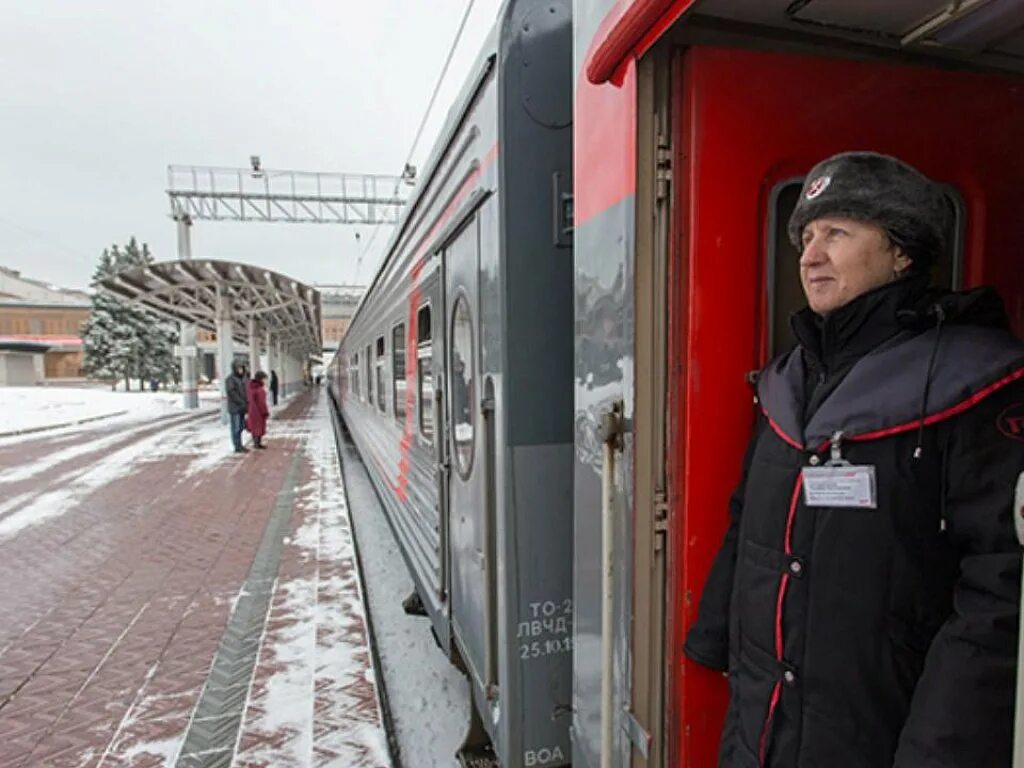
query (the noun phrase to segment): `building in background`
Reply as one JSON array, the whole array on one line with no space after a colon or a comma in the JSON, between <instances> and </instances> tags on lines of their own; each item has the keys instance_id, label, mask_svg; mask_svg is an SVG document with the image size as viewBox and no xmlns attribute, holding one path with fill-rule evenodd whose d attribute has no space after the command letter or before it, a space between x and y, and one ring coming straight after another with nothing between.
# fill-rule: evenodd
<instances>
[{"instance_id":1,"label":"building in background","mask_svg":"<svg viewBox=\"0 0 1024 768\"><path fill-rule=\"evenodd\" d=\"M314 284L315 288L321 292L322 312L322 332L324 361L328 361L338 349L340 341L348 327L362 297L366 290L366 286Z\"/></svg>"},{"instance_id":2,"label":"building in background","mask_svg":"<svg viewBox=\"0 0 1024 768\"><path fill-rule=\"evenodd\" d=\"M51 381L66 381L84 378L81 327L88 318L91 307L90 295L83 291L63 288L23 276L19 271L0 266L0 385L28 385Z\"/></svg>"}]
</instances>

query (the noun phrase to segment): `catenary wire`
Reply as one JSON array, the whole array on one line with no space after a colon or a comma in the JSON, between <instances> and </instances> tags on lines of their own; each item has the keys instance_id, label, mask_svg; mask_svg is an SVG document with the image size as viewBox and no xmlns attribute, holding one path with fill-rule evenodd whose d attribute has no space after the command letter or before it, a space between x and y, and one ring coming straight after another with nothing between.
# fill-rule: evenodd
<instances>
[{"instance_id":1,"label":"catenary wire","mask_svg":"<svg viewBox=\"0 0 1024 768\"><path fill-rule=\"evenodd\" d=\"M443 83L475 2L475 0L468 0L456 33L447 53L445 60L412 143L402 167L402 175L411 161L426 125ZM358 256L354 283L358 284L362 261L368 252L381 228L382 223L378 222L375 226L366 245ZM397 181L392 196L397 195L401 181Z\"/></svg>"}]
</instances>

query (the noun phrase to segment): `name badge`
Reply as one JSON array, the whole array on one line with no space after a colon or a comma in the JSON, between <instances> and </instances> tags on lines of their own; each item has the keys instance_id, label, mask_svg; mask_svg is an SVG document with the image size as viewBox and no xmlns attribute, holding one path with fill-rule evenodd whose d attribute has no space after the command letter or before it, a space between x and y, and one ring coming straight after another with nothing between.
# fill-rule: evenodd
<instances>
[{"instance_id":1,"label":"name badge","mask_svg":"<svg viewBox=\"0 0 1024 768\"><path fill-rule=\"evenodd\" d=\"M856 465L844 464L837 466L804 467L802 472L805 502L808 507L831 507L875 509L877 505L875 467L868 465Z\"/></svg>"}]
</instances>

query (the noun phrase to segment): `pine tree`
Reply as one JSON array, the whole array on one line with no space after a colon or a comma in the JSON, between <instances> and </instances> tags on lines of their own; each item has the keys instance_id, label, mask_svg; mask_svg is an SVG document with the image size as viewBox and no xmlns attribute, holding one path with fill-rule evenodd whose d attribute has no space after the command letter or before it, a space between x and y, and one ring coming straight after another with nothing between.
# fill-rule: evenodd
<instances>
[{"instance_id":1,"label":"pine tree","mask_svg":"<svg viewBox=\"0 0 1024 768\"><path fill-rule=\"evenodd\" d=\"M122 302L109 295L97 291L92 294L90 315L82 330L85 372L92 377L111 380L113 386L120 373L115 361L114 349L117 343L116 337L121 322ZM93 285L117 272L116 255L117 249L115 245L113 254L105 248L93 276Z\"/></svg>"},{"instance_id":2,"label":"pine tree","mask_svg":"<svg viewBox=\"0 0 1024 768\"><path fill-rule=\"evenodd\" d=\"M140 380L140 390L145 388L144 381L154 379L165 382L174 377L175 361L172 350L178 339L176 325L152 313L97 290L93 295L91 315L83 330L86 370L91 376L113 379L124 378L127 390L133 377ZM120 271L150 264L153 260L147 244L142 244L141 250L134 235L122 251L115 243L110 250L104 250L93 277L93 284Z\"/></svg>"}]
</instances>

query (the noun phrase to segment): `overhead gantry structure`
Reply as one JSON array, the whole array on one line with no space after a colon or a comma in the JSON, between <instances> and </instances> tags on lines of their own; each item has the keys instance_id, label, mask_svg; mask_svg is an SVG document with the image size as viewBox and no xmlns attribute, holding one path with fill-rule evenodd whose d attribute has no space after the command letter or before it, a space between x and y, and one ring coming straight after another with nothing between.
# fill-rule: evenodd
<instances>
[{"instance_id":1,"label":"overhead gantry structure","mask_svg":"<svg viewBox=\"0 0 1024 768\"><path fill-rule=\"evenodd\" d=\"M266 349L266 370L280 370L279 379L283 394L302 385L306 361L319 355L322 346L321 329L321 297L317 290L294 279L271 270L230 261L185 259L155 263L122 271L98 282L100 290L181 323L183 334L180 342L186 407L196 398L195 329L200 326L216 333L218 348L218 374L222 383L233 362L235 341L248 346L251 372L260 369L261 351Z\"/></svg>"},{"instance_id":2,"label":"overhead gantry structure","mask_svg":"<svg viewBox=\"0 0 1024 768\"><path fill-rule=\"evenodd\" d=\"M276 222L308 224L396 225L406 201L403 193L414 181L415 169L408 165L403 176L263 169L258 156L252 156L250 168L172 165L168 167L168 195L172 218L177 224L179 259L191 258L190 228L195 221Z\"/></svg>"},{"instance_id":3,"label":"overhead gantry structure","mask_svg":"<svg viewBox=\"0 0 1024 768\"><path fill-rule=\"evenodd\" d=\"M168 193L172 217L177 225L178 257L183 262L192 263L190 228L195 220L368 225L396 224L405 204L404 191L414 182L415 170L411 165L399 176L263 169L259 156L251 156L249 169L203 166L168 166ZM184 319L180 327L183 379L195 381L194 361L190 362L188 353L195 348L195 329ZM199 406L196 391L185 390L183 399L186 409Z\"/></svg>"},{"instance_id":4,"label":"overhead gantry structure","mask_svg":"<svg viewBox=\"0 0 1024 768\"><path fill-rule=\"evenodd\" d=\"M253 157L253 167L248 169L202 166L168 166L168 192L172 218L176 220L246 221L372 225L395 224L405 203L403 182L411 183L412 171L401 176L261 169L258 158Z\"/></svg>"}]
</instances>

